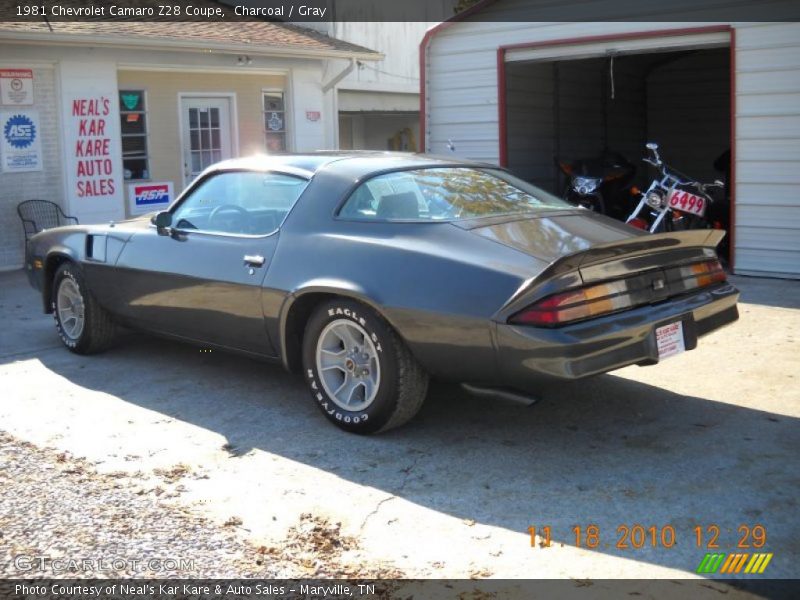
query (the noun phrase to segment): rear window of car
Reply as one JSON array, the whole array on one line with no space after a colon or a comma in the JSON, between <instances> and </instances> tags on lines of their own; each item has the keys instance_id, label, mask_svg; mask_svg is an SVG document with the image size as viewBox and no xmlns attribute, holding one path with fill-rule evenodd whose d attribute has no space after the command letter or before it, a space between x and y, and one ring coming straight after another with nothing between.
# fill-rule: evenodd
<instances>
[{"instance_id":1,"label":"rear window of car","mask_svg":"<svg viewBox=\"0 0 800 600\"><path fill-rule=\"evenodd\" d=\"M522 213L545 209L558 209L573 208L570 204L502 170L452 167L448 168L429 168L392 172L373 177L357 187L340 210L339 217L360 220L397 221L444 221Z\"/></svg>"}]
</instances>

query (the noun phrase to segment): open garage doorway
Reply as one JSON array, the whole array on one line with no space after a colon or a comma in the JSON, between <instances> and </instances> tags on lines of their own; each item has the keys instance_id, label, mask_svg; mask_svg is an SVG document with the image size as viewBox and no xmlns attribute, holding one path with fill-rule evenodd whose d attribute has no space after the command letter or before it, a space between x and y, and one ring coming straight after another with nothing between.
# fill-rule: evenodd
<instances>
[{"instance_id":1,"label":"open garage doorway","mask_svg":"<svg viewBox=\"0 0 800 600\"><path fill-rule=\"evenodd\" d=\"M730 197L731 117L731 56L728 37L715 34L707 39L694 38L683 47L672 37L667 50L649 38L642 49L613 43L527 49L507 54L505 66L505 165L521 177L561 197L569 181L558 163L612 156L624 158L636 168L628 187L646 189L658 172L643 161L646 142L657 142L664 162L695 180L708 183L720 178L727 187L715 194L709 217L717 226L731 231ZM610 216L624 220L639 200L627 190L617 192L607 208ZM728 252L726 242L721 252Z\"/></svg>"},{"instance_id":2,"label":"open garage doorway","mask_svg":"<svg viewBox=\"0 0 800 600\"><path fill-rule=\"evenodd\" d=\"M394 111L388 112L339 112L339 148L343 150L372 150L417 152L415 134L419 129L419 113Z\"/></svg>"}]
</instances>

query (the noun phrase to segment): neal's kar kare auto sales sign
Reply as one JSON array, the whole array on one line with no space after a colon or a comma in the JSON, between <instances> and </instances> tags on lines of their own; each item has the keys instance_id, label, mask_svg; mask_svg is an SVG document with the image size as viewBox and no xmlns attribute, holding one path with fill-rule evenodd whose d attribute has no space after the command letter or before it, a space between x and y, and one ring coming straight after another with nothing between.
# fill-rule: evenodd
<instances>
[{"instance_id":1,"label":"neal's kar kare auto sales sign","mask_svg":"<svg viewBox=\"0 0 800 600\"><path fill-rule=\"evenodd\" d=\"M71 149L73 159L72 164L74 183L74 195L78 198L92 198L113 197L116 192L116 186L112 148L112 141L109 122L112 115L111 98L101 97L76 98L72 100L70 113L74 144Z\"/></svg>"},{"instance_id":2,"label":"neal's kar kare auto sales sign","mask_svg":"<svg viewBox=\"0 0 800 600\"><path fill-rule=\"evenodd\" d=\"M139 184L132 184L128 186L129 211L133 215L137 215L160 210L166 209L173 200L173 188L171 182L148 182Z\"/></svg>"},{"instance_id":3,"label":"neal's kar kare auto sales sign","mask_svg":"<svg viewBox=\"0 0 800 600\"><path fill-rule=\"evenodd\" d=\"M2 162L2 171L8 173L38 171L42 170L39 118L37 111L5 111L0 113L0 134L2 138L2 150L1 154Z\"/></svg>"}]
</instances>

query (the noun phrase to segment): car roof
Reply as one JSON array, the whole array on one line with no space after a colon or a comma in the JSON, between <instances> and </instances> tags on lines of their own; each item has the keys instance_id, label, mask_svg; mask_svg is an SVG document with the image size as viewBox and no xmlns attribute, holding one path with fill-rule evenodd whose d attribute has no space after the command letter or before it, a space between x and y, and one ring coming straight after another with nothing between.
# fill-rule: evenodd
<instances>
[{"instance_id":1,"label":"car roof","mask_svg":"<svg viewBox=\"0 0 800 600\"><path fill-rule=\"evenodd\" d=\"M400 152L366 151L319 151L310 153L257 155L227 160L211 166L206 172L225 170L276 170L303 176L310 178L318 171L322 169L338 171L352 177L359 177L369 173L416 168L449 167L459 166L466 167L498 168L497 165L464 160L453 157Z\"/></svg>"}]
</instances>

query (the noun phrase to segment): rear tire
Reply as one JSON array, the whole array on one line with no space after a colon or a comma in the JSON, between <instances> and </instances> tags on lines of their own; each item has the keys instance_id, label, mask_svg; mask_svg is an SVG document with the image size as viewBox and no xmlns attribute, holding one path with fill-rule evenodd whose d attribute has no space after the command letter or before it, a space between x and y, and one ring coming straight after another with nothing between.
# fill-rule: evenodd
<instances>
[{"instance_id":1,"label":"rear tire","mask_svg":"<svg viewBox=\"0 0 800 600\"><path fill-rule=\"evenodd\" d=\"M428 376L396 333L376 312L364 305L350 300L341 299L324 303L316 309L307 323L303 340L303 372L313 398L328 419L343 430L354 433L365 434L388 430L402 425L414 417L421 407L427 393Z\"/></svg>"},{"instance_id":2,"label":"rear tire","mask_svg":"<svg viewBox=\"0 0 800 600\"><path fill-rule=\"evenodd\" d=\"M110 346L114 338L115 326L108 312L100 306L89 290L81 271L74 263L64 263L56 272L53 283L52 307L57 331L64 345L72 352L79 354L91 354L103 351Z\"/></svg>"}]
</instances>

